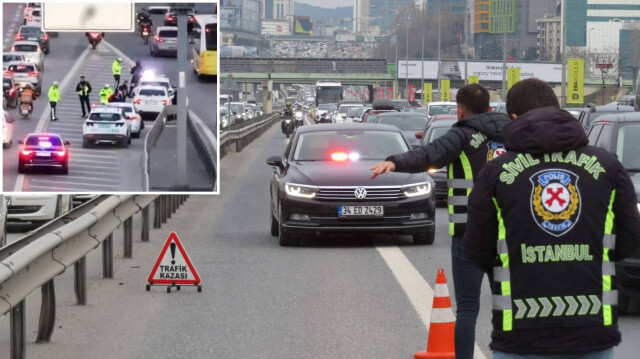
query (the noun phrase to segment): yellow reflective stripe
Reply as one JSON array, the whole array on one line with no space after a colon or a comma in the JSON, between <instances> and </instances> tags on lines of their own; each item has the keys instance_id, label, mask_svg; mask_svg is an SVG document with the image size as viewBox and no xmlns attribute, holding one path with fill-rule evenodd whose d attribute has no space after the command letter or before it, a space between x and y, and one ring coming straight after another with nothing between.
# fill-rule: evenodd
<instances>
[{"instance_id":1,"label":"yellow reflective stripe","mask_svg":"<svg viewBox=\"0 0 640 359\"><path fill-rule=\"evenodd\" d=\"M605 326L609 326L612 325L613 320L612 315L612 306L610 305L603 305L604 324Z\"/></svg>"},{"instance_id":2,"label":"yellow reflective stripe","mask_svg":"<svg viewBox=\"0 0 640 359\"><path fill-rule=\"evenodd\" d=\"M610 261L609 254L610 249L608 248L603 248L603 261Z\"/></svg>"},{"instance_id":3,"label":"yellow reflective stripe","mask_svg":"<svg viewBox=\"0 0 640 359\"><path fill-rule=\"evenodd\" d=\"M502 311L503 317L503 331L511 331L513 328L513 311L511 310L504 310Z\"/></svg>"},{"instance_id":4,"label":"yellow reflective stripe","mask_svg":"<svg viewBox=\"0 0 640 359\"><path fill-rule=\"evenodd\" d=\"M455 224L450 222L449 225L449 235L454 237L455 233ZM453 178L453 164L451 163L449 164L448 173L448 178L451 179ZM454 206L452 205L448 205L448 213L453 215L454 211ZM449 186L448 191L448 196L453 196L453 188Z\"/></svg>"},{"instance_id":5,"label":"yellow reflective stripe","mask_svg":"<svg viewBox=\"0 0 640 359\"><path fill-rule=\"evenodd\" d=\"M603 275L603 291L610 291L611 289L611 276L609 275Z\"/></svg>"},{"instance_id":6,"label":"yellow reflective stripe","mask_svg":"<svg viewBox=\"0 0 640 359\"><path fill-rule=\"evenodd\" d=\"M615 216L613 211L612 208L615 196L616 191L614 189L611 194L610 202L608 208L605 225L605 234L612 234Z\"/></svg>"},{"instance_id":7,"label":"yellow reflective stripe","mask_svg":"<svg viewBox=\"0 0 640 359\"><path fill-rule=\"evenodd\" d=\"M510 296L511 294L511 288L510 281L502 281L504 282L499 282L501 283L501 287L502 295L505 296Z\"/></svg>"},{"instance_id":8,"label":"yellow reflective stripe","mask_svg":"<svg viewBox=\"0 0 640 359\"><path fill-rule=\"evenodd\" d=\"M471 165L467 156L463 150L460 155L460 160L463 168L465 179L469 179L473 180L473 174L472 170ZM469 195L471 191L471 188L467 188L467 195Z\"/></svg>"},{"instance_id":9,"label":"yellow reflective stripe","mask_svg":"<svg viewBox=\"0 0 640 359\"><path fill-rule=\"evenodd\" d=\"M496 208L497 212L498 228L498 240L505 240L506 238L506 229L504 225L504 221L501 214L501 209L498 204L496 199L492 197L492 199Z\"/></svg>"}]
</instances>

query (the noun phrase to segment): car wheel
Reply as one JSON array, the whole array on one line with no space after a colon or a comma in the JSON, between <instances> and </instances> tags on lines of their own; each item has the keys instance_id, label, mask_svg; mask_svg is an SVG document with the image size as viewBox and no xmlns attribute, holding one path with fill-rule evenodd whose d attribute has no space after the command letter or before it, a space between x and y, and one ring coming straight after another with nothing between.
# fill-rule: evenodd
<instances>
[{"instance_id":1,"label":"car wheel","mask_svg":"<svg viewBox=\"0 0 640 359\"><path fill-rule=\"evenodd\" d=\"M130 133L129 132L127 139L127 144L130 145L131 143L132 134Z\"/></svg>"},{"instance_id":2,"label":"car wheel","mask_svg":"<svg viewBox=\"0 0 640 359\"><path fill-rule=\"evenodd\" d=\"M300 244L300 239L294 237L290 234L283 230L281 217L279 222L278 220L278 230L279 242L280 246L299 246Z\"/></svg>"},{"instance_id":3,"label":"car wheel","mask_svg":"<svg viewBox=\"0 0 640 359\"><path fill-rule=\"evenodd\" d=\"M83 138L82 147L84 148L88 148L92 145L91 144L88 140L84 139Z\"/></svg>"},{"instance_id":4,"label":"car wheel","mask_svg":"<svg viewBox=\"0 0 640 359\"><path fill-rule=\"evenodd\" d=\"M139 132L132 133L132 137L136 138L140 138L141 132L142 131L137 131Z\"/></svg>"},{"instance_id":5,"label":"car wheel","mask_svg":"<svg viewBox=\"0 0 640 359\"><path fill-rule=\"evenodd\" d=\"M627 314L630 306L630 297L622 292L622 291L618 290L618 301L617 310L618 314L622 315Z\"/></svg>"},{"instance_id":6,"label":"car wheel","mask_svg":"<svg viewBox=\"0 0 640 359\"><path fill-rule=\"evenodd\" d=\"M413 240L414 244L433 244L435 239L435 229L432 229L423 234L414 234L413 236Z\"/></svg>"},{"instance_id":7,"label":"car wheel","mask_svg":"<svg viewBox=\"0 0 640 359\"><path fill-rule=\"evenodd\" d=\"M26 172L26 168L24 164L23 163L19 163L18 168L18 173L21 174L25 173Z\"/></svg>"},{"instance_id":8,"label":"car wheel","mask_svg":"<svg viewBox=\"0 0 640 359\"><path fill-rule=\"evenodd\" d=\"M61 169L61 174L66 175L68 175L69 171L68 164L64 164Z\"/></svg>"},{"instance_id":9,"label":"car wheel","mask_svg":"<svg viewBox=\"0 0 640 359\"><path fill-rule=\"evenodd\" d=\"M42 51L45 53L43 54L48 55L50 51L48 48L45 50Z\"/></svg>"},{"instance_id":10,"label":"car wheel","mask_svg":"<svg viewBox=\"0 0 640 359\"><path fill-rule=\"evenodd\" d=\"M129 146L129 140L127 139L123 139L120 144L120 147L124 148L128 148Z\"/></svg>"},{"instance_id":11,"label":"car wheel","mask_svg":"<svg viewBox=\"0 0 640 359\"><path fill-rule=\"evenodd\" d=\"M2 235L2 236L0 239L0 247L2 247L6 245L7 243L7 221L5 216L5 218L4 229Z\"/></svg>"},{"instance_id":12,"label":"car wheel","mask_svg":"<svg viewBox=\"0 0 640 359\"><path fill-rule=\"evenodd\" d=\"M271 209L270 211L270 231L271 235L275 237L279 235L279 223L275 218Z\"/></svg>"}]
</instances>

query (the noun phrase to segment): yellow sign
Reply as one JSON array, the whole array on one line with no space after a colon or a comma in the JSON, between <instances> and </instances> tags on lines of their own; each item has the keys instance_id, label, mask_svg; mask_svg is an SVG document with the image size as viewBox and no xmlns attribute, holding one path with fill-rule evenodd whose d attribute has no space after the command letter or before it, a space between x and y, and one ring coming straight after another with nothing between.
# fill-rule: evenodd
<instances>
[{"instance_id":1,"label":"yellow sign","mask_svg":"<svg viewBox=\"0 0 640 359\"><path fill-rule=\"evenodd\" d=\"M425 83L424 85L424 89L423 98L424 104L428 104L428 103L432 102L432 84L430 83Z\"/></svg>"},{"instance_id":2,"label":"yellow sign","mask_svg":"<svg viewBox=\"0 0 640 359\"><path fill-rule=\"evenodd\" d=\"M520 68L508 68L508 89L511 89L512 86L519 81L520 81Z\"/></svg>"},{"instance_id":3,"label":"yellow sign","mask_svg":"<svg viewBox=\"0 0 640 359\"><path fill-rule=\"evenodd\" d=\"M468 84L479 84L479 76L475 75L470 75L468 79Z\"/></svg>"},{"instance_id":4,"label":"yellow sign","mask_svg":"<svg viewBox=\"0 0 640 359\"><path fill-rule=\"evenodd\" d=\"M440 87L441 101L448 102L450 101L450 80L446 79L442 79L444 80L440 80Z\"/></svg>"},{"instance_id":5,"label":"yellow sign","mask_svg":"<svg viewBox=\"0 0 640 359\"><path fill-rule=\"evenodd\" d=\"M584 58L572 58L568 60L568 92L567 103L576 104L582 104L584 101Z\"/></svg>"}]
</instances>

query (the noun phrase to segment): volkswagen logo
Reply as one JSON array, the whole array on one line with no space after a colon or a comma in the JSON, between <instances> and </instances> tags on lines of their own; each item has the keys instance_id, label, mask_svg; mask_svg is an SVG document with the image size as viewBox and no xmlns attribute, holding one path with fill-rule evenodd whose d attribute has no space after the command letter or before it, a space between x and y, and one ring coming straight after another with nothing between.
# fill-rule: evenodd
<instances>
[{"instance_id":1,"label":"volkswagen logo","mask_svg":"<svg viewBox=\"0 0 640 359\"><path fill-rule=\"evenodd\" d=\"M365 199L367 195L367 192L365 188L363 187L357 187L354 192L355 197L358 199Z\"/></svg>"}]
</instances>

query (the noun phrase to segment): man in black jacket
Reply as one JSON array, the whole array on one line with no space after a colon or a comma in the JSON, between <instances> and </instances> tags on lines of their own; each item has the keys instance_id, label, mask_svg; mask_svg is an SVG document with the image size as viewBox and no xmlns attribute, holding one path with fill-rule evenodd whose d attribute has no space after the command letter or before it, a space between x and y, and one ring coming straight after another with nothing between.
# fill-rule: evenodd
<instances>
[{"instance_id":1,"label":"man in black jacket","mask_svg":"<svg viewBox=\"0 0 640 359\"><path fill-rule=\"evenodd\" d=\"M502 144L502 129L509 121L505 114L490 112L488 91L478 83L461 87L456 96L459 121L445 134L431 143L408 152L390 156L385 161L373 167L373 178L390 171L403 172L423 172L430 168L438 168L449 166L448 194L449 216L449 233L452 237L452 270L455 293L457 321L455 328L455 344L456 358L460 359L473 358L475 339L475 327L479 310L480 289L484 273L477 269L469 260L462 245L462 237L466 228L466 205L475 177L486 163L494 158L503 154L505 150Z\"/></svg>"},{"instance_id":2,"label":"man in black jacket","mask_svg":"<svg viewBox=\"0 0 640 359\"><path fill-rule=\"evenodd\" d=\"M81 105L82 115L83 118L89 114L91 110L89 98L92 88L89 82L85 80L85 76L80 76L80 82L76 86L76 91L79 97ZM86 112L84 111L86 106Z\"/></svg>"},{"instance_id":3,"label":"man in black jacket","mask_svg":"<svg viewBox=\"0 0 640 359\"><path fill-rule=\"evenodd\" d=\"M533 355L555 358L563 354L582 359L613 358L612 347L620 342L621 337L617 327L617 295L614 262L630 256L638 246L640 235L640 219L634 187L622 164L608 151L588 145L588 139L580 124L568 112L561 110L553 90L545 83L536 79L526 79L514 85L507 95L507 110L513 119L504 129L506 154L486 165L477 178L469 199L468 226L475 230L466 232L464 242L469 258L483 271L493 273L493 329L491 347L494 351L494 358L529 358Z\"/></svg>"}]
</instances>

